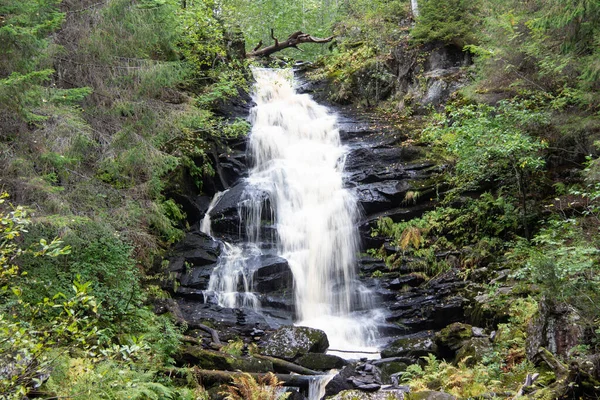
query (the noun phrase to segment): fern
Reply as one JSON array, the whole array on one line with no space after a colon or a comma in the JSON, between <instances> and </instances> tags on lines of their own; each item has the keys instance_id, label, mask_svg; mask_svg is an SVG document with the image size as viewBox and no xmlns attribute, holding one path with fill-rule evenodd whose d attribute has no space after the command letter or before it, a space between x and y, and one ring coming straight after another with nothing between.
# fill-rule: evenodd
<instances>
[{"instance_id":1,"label":"fern","mask_svg":"<svg viewBox=\"0 0 600 400\"><path fill-rule=\"evenodd\" d=\"M247 373L243 373L237 376L233 377L233 381L232 385L227 386L226 390L219 393L225 396L225 400L284 400L288 398L289 393L282 393L281 388L282 384L273 373L270 372L257 380Z\"/></svg>"}]
</instances>

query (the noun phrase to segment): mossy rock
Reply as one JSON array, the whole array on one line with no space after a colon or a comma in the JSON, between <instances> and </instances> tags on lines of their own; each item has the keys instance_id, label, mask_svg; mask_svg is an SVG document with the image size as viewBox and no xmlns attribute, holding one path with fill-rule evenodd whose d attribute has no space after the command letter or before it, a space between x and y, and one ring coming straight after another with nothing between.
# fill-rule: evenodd
<instances>
[{"instance_id":1,"label":"mossy rock","mask_svg":"<svg viewBox=\"0 0 600 400\"><path fill-rule=\"evenodd\" d=\"M266 360L258 359L251 357L239 357L211 350L207 350L192 346L188 346L183 350L181 358L187 362L203 369L235 371L238 370L246 372L270 372L274 371L272 363Z\"/></svg>"},{"instance_id":2,"label":"mossy rock","mask_svg":"<svg viewBox=\"0 0 600 400\"><path fill-rule=\"evenodd\" d=\"M486 337L475 337L477 338L472 338L464 342L461 348L457 352L455 361L457 362L465 360L465 365L471 367L482 360L484 354L490 350L492 346L490 340Z\"/></svg>"},{"instance_id":3,"label":"mossy rock","mask_svg":"<svg viewBox=\"0 0 600 400\"><path fill-rule=\"evenodd\" d=\"M382 359L381 362L377 362L376 366L381 370L381 377L383 382L387 384L392 384L392 375L402 372L406 370L409 364L400 360L400 358L393 358L388 361Z\"/></svg>"},{"instance_id":4,"label":"mossy rock","mask_svg":"<svg viewBox=\"0 0 600 400\"><path fill-rule=\"evenodd\" d=\"M309 353L297 359L295 362L303 367L315 370L326 370L337 369L341 368L346 365L347 365L347 361L342 358L338 356L326 354L318 353Z\"/></svg>"},{"instance_id":5,"label":"mossy rock","mask_svg":"<svg viewBox=\"0 0 600 400\"><path fill-rule=\"evenodd\" d=\"M322 330L308 327L294 326L283 326L273 333L269 339L266 345L262 346L261 353L265 355L288 360L293 360L303 355L310 353L324 353L330 345L326 335Z\"/></svg>"},{"instance_id":6,"label":"mossy rock","mask_svg":"<svg viewBox=\"0 0 600 400\"><path fill-rule=\"evenodd\" d=\"M449 357L453 357L456 353L465 343L467 341L473 337L473 331L472 326L467 324L457 322L447 326L435 334L435 342L444 356Z\"/></svg>"},{"instance_id":7,"label":"mossy rock","mask_svg":"<svg viewBox=\"0 0 600 400\"><path fill-rule=\"evenodd\" d=\"M358 390L346 390L341 392L334 396L326 398L329 400L403 400L405 395L404 391L397 389L390 390L384 390L372 393L370 393Z\"/></svg>"},{"instance_id":8,"label":"mossy rock","mask_svg":"<svg viewBox=\"0 0 600 400\"><path fill-rule=\"evenodd\" d=\"M425 356L432 353L437 353L437 348L431 337L415 337L413 338L409 337L399 339L393 342L381 351L381 358L402 357L409 357L415 359Z\"/></svg>"},{"instance_id":9,"label":"mossy rock","mask_svg":"<svg viewBox=\"0 0 600 400\"><path fill-rule=\"evenodd\" d=\"M447 393L435 391L419 391L421 392L407 393L405 396L405 400L456 400L456 397L451 395Z\"/></svg>"}]
</instances>

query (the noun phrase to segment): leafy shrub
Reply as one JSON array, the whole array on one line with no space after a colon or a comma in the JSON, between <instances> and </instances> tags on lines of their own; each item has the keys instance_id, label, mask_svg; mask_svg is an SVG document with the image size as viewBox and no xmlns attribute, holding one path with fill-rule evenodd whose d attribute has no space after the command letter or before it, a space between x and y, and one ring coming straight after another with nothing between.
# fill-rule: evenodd
<instances>
[{"instance_id":1,"label":"leafy shrub","mask_svg":"<svg viewBox=\"0 0 600 400\"><path fill-rule=\"evenodd\" d=\"M28 279L23 282L25 299L32 303L40 302L46 297L50 298L59 293L68 293L73 277L79 275L82 281L91 281L93 292L102 306L99 318L106 321L124 317L140 300L139 272L132 257L132 247L123 238L108 225L84 219L78 219L65 226L57 226L36 224L31 226L29 234L25 241L26 245L39 241L39 237L46 237L61 233L63 242L71 247L73 253L46 261L23 254L19 261L21 267L34 279Z\"/></svg>"}]
</instances>

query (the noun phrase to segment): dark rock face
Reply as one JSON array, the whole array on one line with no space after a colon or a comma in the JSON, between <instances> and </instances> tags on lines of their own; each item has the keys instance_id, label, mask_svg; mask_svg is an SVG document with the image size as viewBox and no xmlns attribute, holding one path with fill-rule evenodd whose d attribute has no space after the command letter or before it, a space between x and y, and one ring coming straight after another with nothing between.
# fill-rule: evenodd
<instances>
[{"instance_id":1,"label":"dark rock face","mask_svg":"<svg viewBox=\"0 0 600 400\"><path fill-rule=\"evenodd\" d=\"M325 397L332 396L346 390L353 390L358 389L367 392L373 392L379 390L382 384L381 375L381 371L374 365L370 362L355 362L344 367L326 386Z\"/></svg>"},{"instance_id":2,"label":"dark rock face","mask_svg":"<svg viewBox=\"0 0 600 400\"><path fill-rule=\"evenodd\" d=\"M552 353L561 356L566 356L569 350L576 345L581 343L586 332L580 316L574 308L566 304L556 303L548 299L545 299L539 303L539 309L537 317L531 322L528 331L526 349L528 359L535 361L540 347L544 347Z\"/></svg>"},{"instance_id":3,"label":"dark rock face","mask_svg":"<svg viewBox=\"0 0 600 400\"><path fill-rule=\"evenodd\" d=\"M456 397L451 395L447 393L434 391L421 391L414 393L409 393L405 396L405 400L456 400Z\"/></svg>"},{"instance_id":4,"label":"dark rock face","mask_svg":"<svg viewBox=\"0 0 600 400\"><path fill-rule=\"evenodd\" d=\"M216 262L221 251L221 247L220 243L216 241L209 236L199 231L194 231L187 234L185 238L174 247L172 253L176 255L171 259L169 269L172 272L182 272L185 268L186 262L189 266L196 267L210 265Z\"/></svg>"},{"instance_id":5,"label":"dark rock face","mask_svg":"<svg viewBox=\"0 0 600 400\"><path fill-rule=\"evenodd\" d=\"M414 364L420 358L429 354L435 354L437 351L437 347L430 335L423 334L418 334L405 337L396 340L384 348L381 352L382 358L401 357L412 359Z\"/></svg>"},{"instance_id":6,"label":"dark rock face","mask_svg":"<svg viewBox=\"0 0 600 400\"><path fill-rule=\"evenodd\" d=\"M401 400L406 399L404 395L408 392L409 388L405 387L403 388L391 388L371 393L366 392L361 390L346 390L337 394L333 397L330 397L329 400L346 400L350 399L355 400Z\"/></svg>"},{"instance_id":7,"label":"dark rock face","mask_svg":"<svg viewBox=\"0 0 600 400\"><path fill-rule=\"evenodd\" d=\"M261 237L272 239L275 237L272 225L271 216L272 213L268 194L257 190L244 181L241 181L226 191L214 207L211 212L212 229L215 234L235 242L248 237L247 232L240 227L245 226L245 221L248 217L244 205L252 202L257 203L261 206L262 212L261 218L263 225L259 228Z\"/></svg>"},{"instance_id":8,"label":"dark rock face","mask_svg":"<svg viewBox=\"0 0 600 400\"><path fill-rule=\"evenodd\" d=\"M293 360L308 353L322 353L326 351L329 346L329 343L326 335L323 331L316 329L307 327L285 326L280 328L272 334L261 348L261 353L265 355L288 360Z\"/></svg>"},{"instance_id":9,"label":"dark rock face","mask_svg":"<svg viewBox=\"0 0 600 400\"><path fill-rule=\"evenodd\" d=\"M308 353L297 359L295 362L300 365L307 368L315 370L325 370L338 369L344 367L347 363L347 361L340 357L333 355L324 354L320 353Z\"/></svg>"}]
</instances>

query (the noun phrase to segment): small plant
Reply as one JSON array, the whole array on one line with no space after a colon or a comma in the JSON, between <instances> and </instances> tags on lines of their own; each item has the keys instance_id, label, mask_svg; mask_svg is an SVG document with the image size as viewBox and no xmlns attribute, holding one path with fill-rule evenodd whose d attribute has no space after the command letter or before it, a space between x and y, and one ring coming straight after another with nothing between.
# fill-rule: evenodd
<instances>
[{"instance_id":1,"label":"small plant","mask_svg":"<svg viewBox=\"0 0 600 400\"><path fill-rule=\"evenodd\" d=\"M288 398L289 393L283 393L281 388L282 384L273 373L270 372L257 380L247 373L243 373L233 377L233 381L231 385L227 386L226 390L219 393L225 396L225 400L284 400Z\"/></svg>"}]
</instances>

